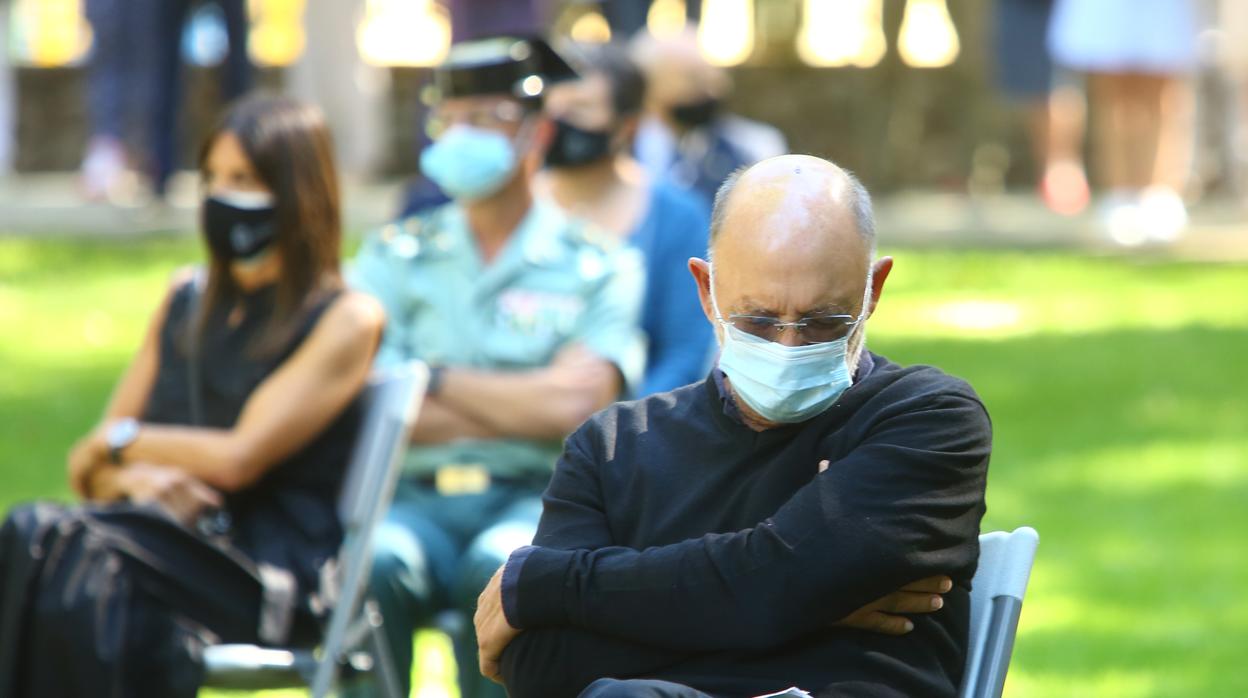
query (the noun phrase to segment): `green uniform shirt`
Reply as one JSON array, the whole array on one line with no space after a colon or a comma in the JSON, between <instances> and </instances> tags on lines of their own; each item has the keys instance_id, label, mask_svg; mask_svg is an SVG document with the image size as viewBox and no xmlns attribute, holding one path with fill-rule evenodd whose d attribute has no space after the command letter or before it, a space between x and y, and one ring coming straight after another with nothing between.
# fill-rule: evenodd
<instances>
[{"instance_id":1,"label":"green uniform shirt","mask_svg":"<svg viewBox=\"0 0 1248 698\"><path fill-rule=\"evenodd\" d=\"M644 368L645 347L639 323L644 277L638 253L584 223L571 219L551 203L534 202L533 206L490 265L484 265L462 208L453 202L387 226L366 239L350 270L352 285L379 298L389 317L376 363L381 368L416 358L432 364L518 372L549 365L560 348L576 342L618 366L628 389L639 385ZM562 445L559 441L506 439L465 441L410 448L405 463L406 475L430 476L443 464L481 464L497 477L549 476Z\"/></svg>"}]
</instances>

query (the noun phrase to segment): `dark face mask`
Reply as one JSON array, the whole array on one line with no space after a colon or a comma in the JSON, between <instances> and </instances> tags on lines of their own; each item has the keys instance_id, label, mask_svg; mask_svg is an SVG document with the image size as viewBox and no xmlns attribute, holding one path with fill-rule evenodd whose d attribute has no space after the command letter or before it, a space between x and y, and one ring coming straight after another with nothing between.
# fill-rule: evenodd
<instances>
[{"instance_id":1,"label":"dark face mask","mask_svg":"<svg viewBox=\"0 0 1248 698\"><path fill-rule=\"evenodd\" d=\"M721 102L715 97L707 97L697 101L670 107L670 114L677 123L688 128L695 128L707 125L717 116Z\"/></svg>"},{"instance_id":2,"label":"dark face mask","mask_svg":"<svg viewBox=\"0 0 1248 698\"><path fill-rule=\"evenodd\" d=\"M259 196L226 195L205 197L202 208L202 226L208 244L214 254L227 261L252 259L268 248L276 237L275 222L275 209L270 198L268 204Z\"/></svg>"},{"instance_id":3,"label":"dark face mask","mask_svg":"<svg viewBox=\"0 0 1248 698\"><path fill-rule=\"evenodd\" d=\"M554 120L555 132L545 156L546 165L553 168L573 167L597 161L610 155L612 133L608 130L599 131L582 129L561 119Z\"/></svg>"}]
</instances>

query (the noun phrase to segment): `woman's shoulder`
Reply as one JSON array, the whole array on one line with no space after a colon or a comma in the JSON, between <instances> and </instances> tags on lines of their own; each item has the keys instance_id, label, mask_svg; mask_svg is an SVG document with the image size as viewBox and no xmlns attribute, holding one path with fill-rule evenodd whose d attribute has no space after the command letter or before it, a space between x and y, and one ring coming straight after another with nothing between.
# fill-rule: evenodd
<instances>
[{"instance_id":1,"label":"woman's shoulder","mask_svg":"<svg viewBox=\"0 0 1248 698\"><path fill-rule=\"evenodd\" d=\"M163 324L171 319L176 320L185 316L190 312L195 293L199 292L202 285L202 270L198 267L189 265L177 269L171 274L162 303L158 309L157 320Z\"/></svg>"},{"instance_id":2,"label":"woman's shoulder","mask_svg":"<svg viewBox=\"0 0 1248 698\"><path fill-rule=\"evenodd\" d=\"M356 339L365 338L375 334L379 334L386 321L385 312L379 301L370 295L353 289L345 289L336 293L325 309L317 323L317 328L336 335Z\"/></svg>"}]
</instances>

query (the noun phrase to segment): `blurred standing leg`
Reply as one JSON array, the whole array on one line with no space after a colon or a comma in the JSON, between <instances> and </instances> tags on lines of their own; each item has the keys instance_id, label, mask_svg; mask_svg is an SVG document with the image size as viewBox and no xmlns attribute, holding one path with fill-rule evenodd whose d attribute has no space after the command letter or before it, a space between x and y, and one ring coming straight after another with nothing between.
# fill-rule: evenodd
<instances>
[{"instance_id":1,"label":"blurred standing leg","mask_svg":"<svg viewBox=\"0 0 1248 698\"><path fill-rule=\"evenodd\" d=\"M177 125L183 74L181 55L181 40L191 0L164 0L157 3L155 10L156 25L155 66L152 90L152 119L150 129L153 189L156 196L164 198L168 180L174 169L178 139Z\"/></svg>"},{"instance_id":2,"label":"blurred standing leg","mask_svg":"<svg viewBox=\"0 0 1248 698\"><path fill-rule=\"evenodd\" d=\"M92 27L93 39L87 84L87 98L91 120L90 135L81 168L81 182L83 193L89 200L103 200L109 198L127 167L124 133L129 94L127 53L130 45L130 3L125 0L86 0L86 16Z\"/></svg>"},{"instance_id":3,"label":"blurred standing leg","mask_svg":"<svg viewBox=\"0 0 1248 698\"><path fill-rule=\"evenodd\" d=\"M181 58L182 35L193 0L161 0L155 9L156 23L155 77L152 92L152 108L151 133L153 168L153 190L158 197L165 197L169 179L177 167L180 141L179 116L184 84L184 74ZM248 25L245 0L219 0L225 21L229 45L222 76L222 101L227 102L243 94L251 85L251 67L247 46Z\"/></svg>"},{"instance_id":4,"label":"blurred standing leg","mask_svg":"<svg viewBox=\"0 0 1248 698\"><path fill-rule=\"evenodd\" d=\"M1136 189L1140 183L1133 178L1129 162L1137 135L1133 130L1135 123L1129 98L1129 88L1127 76L1111 73L1090 74L1089 82L1093 105L1095 129L1097 133L1098 155L1097 170L1101 187L1111 194L1119 193L1126 194Z\"/></svg>"},{"instance_id":5,"label":"blurred standing leg","mask_svg":"<svg viewBox=\"0 0 1248 698\"><path fill-rule=\"evenodd\" d=\"M1175 192L1182 192L1187 183L1187 175L1191 161L1193 118L1193 96L1190 84L1182 78L1171 76L1149 76L1154 78L1149 99L1156 109L1157 147L1152 165L1151 182L1153 186L1165 187Z\"/></svg>"},{"instance_id":6,"label":"blurred standing leg","mask_svg":"<svg viewBox=\"0 0 1248 698\"><path fill-rule=\"evenodd\" d=\"M1049 94L1045 107L1045 151L1042 192L1050 207L1063 214L1071 215L1084 209L1089 201L1090 193L1083 161L1083 148L1086 119L1086 100L1082 90L1072 84L1057 84Z\"/></svg>"},{"instance_id":7,"label":"blurred standing leg","mask_svg":"<svg viewBox=\"0 0 1248 698\"><path fill-rule=\"evenodd\" d=\"M1023 111L1038 173L1038 189L1046 205L1054 211L1067 215L1078 213L1086 206L1089 195L1082 162L1083 118L1083 98L1073 86L1056 83L1054 66L1046 44L1046 34L1052 12L1052 0L997 0L995 50L998 88Z\"/></svg>"},{"instance_id":8,"label":"blurred standing leg","mask_svg":"<svg viewBox=\"0 0 1248 698\"><path fill-rule=\"evenodd\" d=\"M248 51L248 41L249 25L246 0L219 0L224 15L229 46L222 77L222 97L225 102L231 101L243 95L252 87L252 66Z\"/></svg>"}]
</instances>

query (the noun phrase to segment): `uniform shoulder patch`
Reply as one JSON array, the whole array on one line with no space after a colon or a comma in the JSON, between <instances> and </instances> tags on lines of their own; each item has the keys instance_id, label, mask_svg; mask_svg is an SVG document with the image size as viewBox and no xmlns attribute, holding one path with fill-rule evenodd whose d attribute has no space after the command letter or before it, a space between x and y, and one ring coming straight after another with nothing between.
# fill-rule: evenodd
<instances>
[{"instance_id":1,"label":"uniform shoulder patch","mask_svg":"<svg viewBox=\"0 0 1248 698\"><path fill-rule=\"evenodd\" d=\"M426 248L430 236L437 230L441 207L435 207L406 217L382 226L373 237L375 242L385 248L386 253L404 259L412 258L420 254L423 248Z\"/></svg>"}]
</instances>

